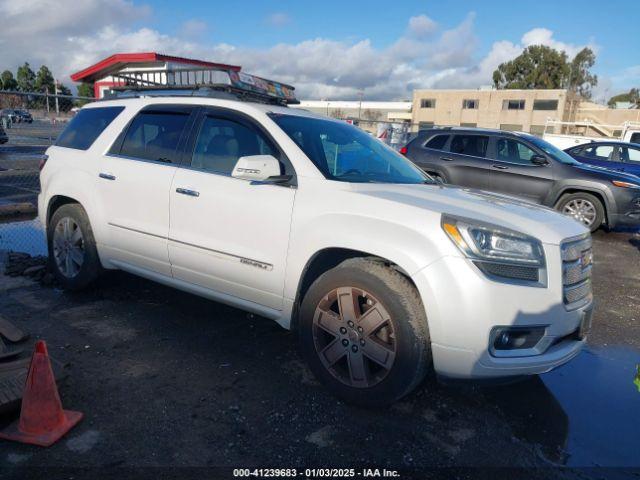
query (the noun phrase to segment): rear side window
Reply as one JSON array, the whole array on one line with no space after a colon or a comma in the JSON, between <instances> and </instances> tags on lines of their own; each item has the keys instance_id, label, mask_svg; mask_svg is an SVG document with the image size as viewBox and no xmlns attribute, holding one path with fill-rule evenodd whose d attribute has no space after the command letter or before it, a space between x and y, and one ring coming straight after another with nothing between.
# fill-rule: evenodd
<instances>
[{"instance_id":1,"label":"rear side window","mask_svg":"<svg viewBox=\"0 0 640 480\"><path fill-rule=\"evenodd\" d=\"M137 114L127 130L120 153L122 155L147 160L170 162L174 162L176 150L183 131L189 118L189 114L180 112L164 112L144 111Z\"/></svg>"},{"instance_id":2,"label":"rear side window","mask_svg":"<svg viewBox=\"0 0 640 480\"><path fill-rule=\"evenodd\" d=\"M488 136L472 135L455 135L451 141L450 150L453 153L468 155L484 158L486 155L489 138Z\"/></svg>"},{"instance_id":3,"label":"rear side window","mask_svg":"<svg viewBox=\"0 0 640 480\"><path fill-rule=\"evenodd\" d=\"M89 108L80 110L71 121L59 136L55 145L57 146L82 150L87 150L112 121L124 110L124 107L104 107L100 108Z\"/></svg>"},{"instance_id":4,"label":"rear side window","mask_svg":"<svg viewBox=\"0 0 640 480\"><path fill-rule=\"evenodd\" d=\"M425 147L437 150L441 150L445 148L444 147L449 137L449 135L435 135L435 136L428 140L426 144L425 143Z\"/></svg>"}]
</instances>

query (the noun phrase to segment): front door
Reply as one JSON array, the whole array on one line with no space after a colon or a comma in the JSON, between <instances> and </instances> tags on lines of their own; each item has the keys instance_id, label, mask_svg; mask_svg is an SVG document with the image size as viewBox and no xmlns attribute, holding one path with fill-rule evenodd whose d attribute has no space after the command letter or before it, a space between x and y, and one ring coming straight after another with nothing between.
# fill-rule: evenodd
<instances>
[{"instance_id":1,"label":"front door","mask_svg":"<svg viewBox=\"0 0 640 480\"><path fill-rule=\"evenodd\" d=\"M275 309L282 309L284 279L291 218L296 189L292 186L255 183L231 177L231 172L240 156L271 154L282 162L284 174L286 158L264 130L252 121L226 110L211 109L203 113L192 135L189 149L192 153L183 168L178 169L173 180L170 196L170 209L169 254L174 278Z\"/></svg>"},{"instance_id":2,"label":"front door","mask_svg":"<svg viewBox=\"0 0 640 480\"><path fill-rule=\"evenodd\" d=\"M543 203L554 182L553 166L551 163L546 165L536 165L531 162L532 157L538 153L526 144L516 139L496 137L493 152L494 159L491 163L491 173L490 190L518 197L537 203Z\"/></svg>"},{"instance_id":3,"label":"front door","mask_svg":"<svg viewBox=\"0 0 640 480\"><path fill-rule=\"evenodd\" d=\"M97 192L107 220L105 244L100 247L114 260L165 275L171 275L167 249L167 239L169 228L169 195L171 184L179 162L179 144L184 137L193 108L189 107L151 106L140 111L134 118L108 153L101 157L99 165Z\"/></svg>"}]
</instances>

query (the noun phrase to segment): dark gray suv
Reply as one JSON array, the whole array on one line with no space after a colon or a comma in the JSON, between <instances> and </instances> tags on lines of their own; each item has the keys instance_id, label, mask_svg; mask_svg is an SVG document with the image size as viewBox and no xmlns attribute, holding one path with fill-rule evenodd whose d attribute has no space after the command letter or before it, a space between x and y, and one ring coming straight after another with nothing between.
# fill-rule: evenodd
<instances>
[{"instance_id":1,"label":"dark gray suv","mask_svg":"<svg viewBox=\"0 0 640 480\"><path fill-rule=\"evenodd\" d=\"M577 219L594 231L604 224L611 228L620 225L640 225L640 177L582 164L578 162L566 153L538 137L525 133L453 127L423 131L401 151L428 173L446 183L502 193L554 208Z\"/></svg>"}]
</instances>

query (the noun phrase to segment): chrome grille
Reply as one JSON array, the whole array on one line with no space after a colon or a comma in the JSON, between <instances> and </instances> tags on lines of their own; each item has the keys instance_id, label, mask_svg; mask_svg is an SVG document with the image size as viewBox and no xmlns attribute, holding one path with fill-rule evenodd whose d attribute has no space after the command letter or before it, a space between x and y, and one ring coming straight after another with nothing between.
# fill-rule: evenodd
<instances>
[{"instance_id":1,"label":"chrome grille","mask_svg":"<svg viewBox=\"0 0 640 480\"><path fill-rule=\"evenodd\" d=\"M588 236L563 242L561 246L561 251L563 279L563 299L565 304L571 308L577 308L591 301L592 295L591 277L592 267L592 244L590 234Z\"/></svg>"}]
</instances>

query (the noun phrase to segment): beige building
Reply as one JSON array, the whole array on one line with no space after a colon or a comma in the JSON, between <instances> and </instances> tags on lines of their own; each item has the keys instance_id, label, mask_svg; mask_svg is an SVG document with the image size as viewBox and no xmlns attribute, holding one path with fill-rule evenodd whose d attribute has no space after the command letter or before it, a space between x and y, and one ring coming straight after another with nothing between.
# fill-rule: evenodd
<instances>
[{"instance_id":1,"label":"beige building","mask_svg":"<svg viewBox=\"0 0 640 480\"><path fill-rule=\"evenodd\" d=\"M566 121L574 121L579 107L579 98L574 94L566 90L501 90L489 89L467 90L430 90L414 90L412 110L412 130L416 131L436 125L441 126L456 126L479 127L529 132L539 135L543 134L545 123L549 118Z\"/></svg>"}]
</instances>

